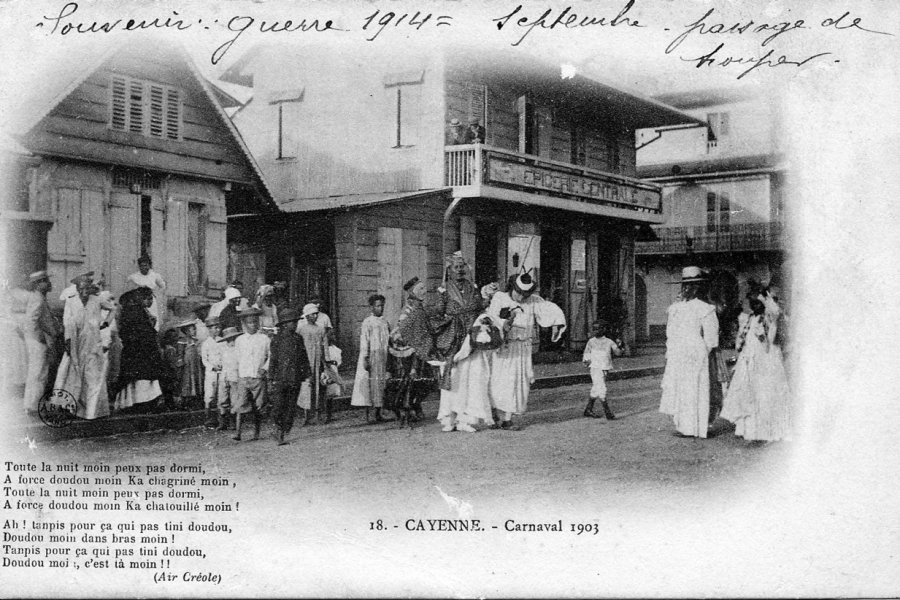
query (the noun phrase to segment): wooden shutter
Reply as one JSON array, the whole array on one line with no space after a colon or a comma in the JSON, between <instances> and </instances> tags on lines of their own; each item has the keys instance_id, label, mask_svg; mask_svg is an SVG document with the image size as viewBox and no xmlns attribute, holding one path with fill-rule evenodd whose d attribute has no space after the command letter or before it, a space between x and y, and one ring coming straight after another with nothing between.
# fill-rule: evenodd
<instances>
[{"instance_id":1,"label":"wooden shutter","mask_svg":"<svg viewBox=\"0 0 900 600\"><path fill-rule=\"evenodd\" d=\"M403 292L402 287L403 283L401 265L401 255L402 249L401 234L402 230L398 228L389 228L379 227L378 232L377 259L378 263L378 293L386 297L385 303L384 316L392 325L396 324L399 312L403 304Z\"/></svg>"},{"instance_id":2,"label":"wooden shutter","mask_svg":"<svg viewBox=\"0 0 900 600\"><path fill-rule=\"evenodd\" d=\"M110 125L111 128L118 131L123 131L127 130L127 121L128 117L127 102L127 81L125 77L119 76L113 76L111 79L111 95L110 104L111 108Z\"/></svg>"},{"instance_id":3,"label":"wooden shutter","mask_svg":"<svg viewBox=\"0 0 900 600\"><path fill-rule=\"evenodd\" d=\"M110 271L107 275L107 282L110 290L117 296L126 290L126 277L137 270L136 260L139 254L139 201L140 197L129 193L113 192L110 197L109 218L110 242Z\"/></svg>"},{"instance_id":4,"label":"wooden shutter","mask_svg":"<svg viewBox=\"0 0 900 600\"><path fill-rule=\"evenodd\" d=\"M225 206L209 205L208 210L209 218L206 230L206 252L208 287L211 291L224 289L226 281L227 259L226 234L227 226L226 210Z\"/></svg>"},{"instance_id":5,"label":"wooden shutter","mask_svg":"<svg viewBox=\"0 0 900 600\"><path fill-rule=\"evenodd\" d=\"M187 292L187 259L186 252L187 240L186 236L187 218L187 201L171 197L167 204L166 239L166 251L164 264L166 271L161 273L167 283L170 296L185 296Z\"/></svg>"},{"instance_id":6,"label":"wooden shutter","mask_svg":"<svg viewBox=\"0 0 900 600\"><path fill-rule=\"evenodd\" d=\"M166 88L166 106L165 110L166 118L166 138L174 140L181 139L182 131L182 113L181 96L178 90L170 88Z\"/></svg>"},{"instance_id":7,"label":"wooden shutter","mask_svg":"<svg viewBox=\"0 0 900 600\"><path fill-rule=\"evenodd\" d=\"M140 134L144 134L144 86L142 82L134 80L128 80L128 131Z\"/></svg>"},{"instance_id":8,"label":"wooden shutter","mask_svg":"<svg viewBox=\"0 0 900 600\"><path fill-rule=\"evenodd\" d=\"M162 86L152 84L148 86L149 90L149 128L148 132L151 137L161 138L164 134L164 114L165 92Z\"/></svg>"},{"instance_id":9,"label":"wooden shutter","mask_svg":"<svg viewBox=\"0 0 900 600\"><path fill-rule=\"evenodd\" d=\"M476 281L475 267L476 225L474 218L467 216L461 216L459 225L460 227L460 249L464 258L470 267L470 274L472 282Z\"/></svg>"},{"instance_id":10,"label":"wooden shutter","mask_svg":"<svg viewBox=\"0 0 900 600\"><path fill-rule=\"evenodd\" d=\"M83 190L81 203L82 215L81 221L82 227L82 237L86 262L86 266L95 271L98 280L101 274L106 275L105 259L106 236L107 228L105 223L104 204L104 193L97 190Z\"/></svg>"}]
</instances>

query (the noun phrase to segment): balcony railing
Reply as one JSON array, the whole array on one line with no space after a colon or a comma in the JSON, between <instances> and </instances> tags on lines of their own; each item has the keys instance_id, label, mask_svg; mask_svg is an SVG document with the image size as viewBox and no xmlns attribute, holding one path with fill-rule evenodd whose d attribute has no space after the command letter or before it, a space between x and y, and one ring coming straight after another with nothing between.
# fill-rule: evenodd
<instances>
[{"instance_id":1,"label":"balcony railing","mask_svg":"<svg viewBox=\"0 0 900 600\"><path fill-rule=\"evenodd\" d=\"M675 254L736 251L766 251L783 249L783 224L778 222L769 223L731 224L727 231L708 232L705 226L687 227L665 227L653 228L659 240L636 242L635 253L640 255L657 254Z\"/></svg>"},{"instance_id":2,"label":"balcony railing","mask_svg":"<svg viewBox=\"0 0 900 600\"><path fill-rule=\"evenodd\" d=\"M486 188L503 188L545 196L554 196L580 202L609 206L646 213L661 214L661 188L657 185L621 175L608 173L598 170L480 144L445 146L445 184L463 195L476 196L483 193Z\"/></svg>"}]
</instances>

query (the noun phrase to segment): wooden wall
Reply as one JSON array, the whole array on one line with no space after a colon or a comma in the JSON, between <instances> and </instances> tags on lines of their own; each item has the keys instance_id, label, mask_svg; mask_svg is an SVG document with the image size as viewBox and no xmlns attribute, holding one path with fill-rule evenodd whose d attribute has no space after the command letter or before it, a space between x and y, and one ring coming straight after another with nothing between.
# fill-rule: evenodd
<instances>
[{"instance_id":1,"label":"wooden wall","mask_svg":"<svg viewBox=\"0 0 900 600\"><path fill-rule=\"evenodd\" d=\"M440 192L430 196L363 208L333 216L338 277L338 294L340 345L344 350L344 361L357 357L361 322L370 314L367 299L372 294L379 293L387 297L385 317L394 326L405 298L402 285L414 275L426 280L429 290L434 290L440 285L443 273L443 215L451 199Z\"/></svg>"},{"instance_id":2,"label":"wooden wall","mask_svg":"<svg viewBox=\"0 0 900 600\"><path fill-rule=\"evenodd\" d=\"M201 176L222 180L251 182L252 170L236 142L182 58L175 52L146 53L135 47L127 47L105 63L64 99L26 136L23 142L34 153L60 155L94 161L149 168L161 171ZM112 74L126 75L178 88L182 93L182 140L161 139L109 128Z\"/></svg>"}]
</instances>

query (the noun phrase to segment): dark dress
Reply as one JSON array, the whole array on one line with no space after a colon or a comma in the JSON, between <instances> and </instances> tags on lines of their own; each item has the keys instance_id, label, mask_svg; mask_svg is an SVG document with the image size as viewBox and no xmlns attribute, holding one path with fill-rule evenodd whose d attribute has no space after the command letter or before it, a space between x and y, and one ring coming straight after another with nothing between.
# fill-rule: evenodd
<instances>
[{"instance_id":1,"label":"dark dress","mask_svg":"<svg viewBox=\"0 0 900 600\"><path fill-rule=\"evenodd\" d=\"M268 374L269 380L275 382L277 390L273 408L273 418L275 423L284 434L289 433L293 425L297 398L302 382L310 376L310 364L302 337L296 333L292 323L278 327L278 333L271 339L269 369Z\"/></svg>"},{"instance_id":2,"label":"dark dress","mask_svg":"<svg viewBox=\"0 0 900 600\"><path fill-rule=\"evenodd\" d=\"M119 389L134 381L143 380L156 380L163 381L167 379L168 371L159 347L157 335L150 316L142 306L129 305L122 308L122 312L119 318L119 335L122 345L118 382Z\"/></svg>"}]
</instances>

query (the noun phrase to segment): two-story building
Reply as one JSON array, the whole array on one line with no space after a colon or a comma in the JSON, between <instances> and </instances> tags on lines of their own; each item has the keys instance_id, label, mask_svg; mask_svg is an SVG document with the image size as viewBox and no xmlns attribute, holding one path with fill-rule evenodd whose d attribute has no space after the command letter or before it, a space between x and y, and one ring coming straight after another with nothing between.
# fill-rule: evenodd
<instances>
[{"instance_id":1,"label":"two-story building","mask_svg":"<svg viewBox=\"0 0 900 600\"><path fill-rule=\"evenodd\" d=\"M276 224L253 216L232 220L229 239L232 258L269 279L291 279L294 297L320 295L336 323L342 346L355 349L361 321L368 314L367 295L377 292L387 296L386 317L393 322L402 304L402 282L415 275L427 280L431 290L441 285L445 255L460 249L473 268L477 286L498 280L503 288L507 276L530 268L540 284L540 294L558 302L570 317L569 344L574 349L588 338L589 323L616 297L633 306L633 246L639 228L663 221L660 187L636 179L635 130L700 121L659 102L579 74L563 78L559 64L517 55L441 51L401 54L369 48L356 53L260 45L227 70L224 80L253 87L253 98L232 117L264 171L282 214ZM484 143L447 145L447 126L454 118L464 125L476 119L484 129Z\"/></svg>"},{"instance_id":2,"label":"two-story building","mask_svg":"<svg viewBox=\"0 0 900 600\"><path fill-rule=\"evenodd\" d=\"M703 90L656 97L708 123L706 127L649 128L638 132L638 175L644 179L662 186L665 222L652 226L653 234L636 242L636 326L639 339L664 337L667 307L676 299L680 286L670 285L683 265L694 264L710 270L714 276L715 292L731 305L739 304L749 278L786 287L784 190L786 169L780 138L779 112L772 98L745 91L725 90Z\"/></svg>"},{"instance_id":3,"label":"two-story building","mask_svg":"<svg viewBox=\"0 0 900 600\"><path fill-rule=\"evenodd\" d=\"M83 51L76 56L58 57L45 73L36 73L33 85L22 87L9 101L3 128L30 154L28 165L18 171L15 193L9 194L2 212L21 229L28 223L50 222L44 253L21 240L16 253L41 257L13 267L20 277L37 268L47 268L54 288L61 291L73 276L92 269L116 296L126 289L126 277L137 270L137 257L146 253L168 284L168 297L176 312L185 312L192 304L218 298L226 283L226 216L230 213L265 209L270 200L254 160L208 84L186 53L174 47L150 46L133 41L125 46Z\"/></svg>"}]
</instances>

